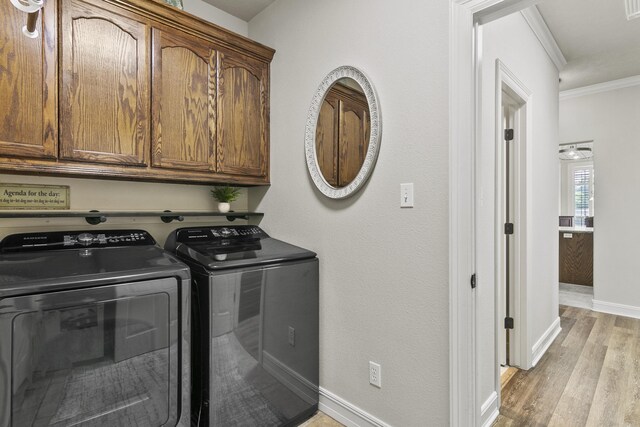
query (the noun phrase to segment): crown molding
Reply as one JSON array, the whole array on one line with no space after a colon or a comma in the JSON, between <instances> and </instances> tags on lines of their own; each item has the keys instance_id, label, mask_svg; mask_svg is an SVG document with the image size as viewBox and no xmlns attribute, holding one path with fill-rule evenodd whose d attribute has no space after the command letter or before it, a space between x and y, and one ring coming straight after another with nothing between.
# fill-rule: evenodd
<instances>
[{"instance_id":1,"label":"crown molding","mask_svg":"<svg viewBox=\"0 0 640 427\"><path fill-rule=\"evenodd\" d=\"M625 0L625 5L627 20L631 20L633 19L640 18L640 0Z\"/></svg>"},{"instance_id":2,"label":"crown molding","mask_svg":"<svg viewBox=\"0 0 640 427\"><path fill-rule=\"evenodd\" d=\"M630 77L592 85L563 91L561 91L559 95L561 100L569 99L589 95L615 90L640 85L640 75Z\"/></svg>"},{"instance_id":3,"label":"crown molding","mask_svg":"<svg viewBox=\"0 0 640 427\"><path fill-rule=\"evenodd\" d=\"M515 13L532 6L539 2L541 0L478 0L469 2L468 3L474 17L474 21L481 25L483 25L508 15Z\"/></svg>"},{"instance_id":4,"label":"crown molding","mask_svg":"<svg viewBox=\"0 0 640 427\"><path fill-rule=\"evenodd\" d=\"M540 42L554 64L559 71L567 64L567 61L559 47L554 37L536 6L532 6L520 12Z\"/></svg>"}]
</instances>

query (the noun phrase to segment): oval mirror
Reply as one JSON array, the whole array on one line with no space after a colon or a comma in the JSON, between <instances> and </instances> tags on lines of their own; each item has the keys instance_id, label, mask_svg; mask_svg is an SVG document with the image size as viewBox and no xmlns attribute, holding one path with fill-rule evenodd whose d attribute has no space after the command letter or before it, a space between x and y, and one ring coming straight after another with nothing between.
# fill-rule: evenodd
<instances>
[{"instance_id":1,"label":"oval mirror","mask_svg":"<svg viewBox=\"0 0 640 427\"><path fill-rule=\"evenodd\" d=\"M307 121L305 136L305 151L308 170L316 187L325 195L331 198L338 199L347 197L359 190L370 176L378 156L381 133L381 123L380 110L376 94L368 78L357 68L349 66L342 66L329 73L322 82L313 98Z\"/></svg>"}]
</instances>

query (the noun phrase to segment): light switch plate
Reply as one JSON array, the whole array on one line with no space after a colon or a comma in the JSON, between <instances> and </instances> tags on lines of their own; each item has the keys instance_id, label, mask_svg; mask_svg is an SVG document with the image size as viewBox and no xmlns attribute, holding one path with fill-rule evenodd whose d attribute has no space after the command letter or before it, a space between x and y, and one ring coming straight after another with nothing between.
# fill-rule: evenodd
<instances>
[{"instance_id":1,"label":"light switch plate","mask_svg":"<svg viewBox=\"0 0 640 427\"><path fill-rule=\"evenodd\" d=\"M401 193L400 208L410 208L414 207L414 190L413 183L401 183L400 186Z\"/></svg>"}]
</instances>

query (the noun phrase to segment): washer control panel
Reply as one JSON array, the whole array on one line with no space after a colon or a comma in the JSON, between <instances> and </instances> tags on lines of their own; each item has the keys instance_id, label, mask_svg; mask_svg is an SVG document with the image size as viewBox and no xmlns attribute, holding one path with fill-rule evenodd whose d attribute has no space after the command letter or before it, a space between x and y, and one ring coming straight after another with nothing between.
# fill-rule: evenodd
<instances>
[{"instance_id":1,"label":"washer control panel","mask_svg":"<svg viewBox=\"0 0 640 427\"><path fill-rule=\"evenodd\" d=\"M270 237L262 229L257 226L249 225L241 225L237 226L223 226L205 227L183 228L177 230L177 242L190 243L196 242L201 243L213 243L222 241L237 240L257 240Z\"/></svg>"},{"instance_id":2,"label":"washer control panel","mask_svg":"<svg viewBox=\"0 0 640 427\"><path fill-rule=\"evenodd\" d=\"M51 232L14 234L6 237L0 243L0 252L17 252L84 248L112 247L133 246L155 245L156 243L152 236L147 232L143 230L102 230L96 231Z\"/></svg>"},{"instance_id":3,"label":"washer control panel","mask_svg":"<svg viewBox=\"0 0 640 427\"><path fill-rule=\"evenodd\" d=\"M217 227L211 228L211 235L215 238L242 237L254 237L258 238L263 237L265 233L257 226L249 226L247 227Z\"/></svg>"}]
</instances>

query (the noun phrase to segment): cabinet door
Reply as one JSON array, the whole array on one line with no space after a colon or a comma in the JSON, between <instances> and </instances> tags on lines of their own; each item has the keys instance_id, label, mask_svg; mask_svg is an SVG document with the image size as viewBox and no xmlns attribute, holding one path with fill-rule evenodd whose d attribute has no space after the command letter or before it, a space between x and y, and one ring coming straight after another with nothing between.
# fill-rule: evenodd
<instances>
[{"instance_id":1,"label":"cabinet door","mask_svg":"<svg viewBox=\"0 0 640 427\"><path fill-rule=\"evenodd\" d=\"M268 104L269 100L268 85L268 64L244 56L237 53L219 51L217 92L217 123L218 171L227 174L268 177L268 125L269 117Z\"/></svg>"},{"instance_id":2,"label":"cabinet door","mask_svg":"<svg viewBox=\"0 0 640 427\"><path fill-rule=\"evenodd\" d=\"M339 101L330 91L322 104L320 109L316 131L316 156L321 173L330 185L334 186L338 186L338 140L339 128L338 124L339 120Z\"/></svg>"},{"instance_id":3,"label":"cabinet door","mask_svg":"<svg viewBox=\"0 0 640 427\"><path fill-rule=\"evenodd\" d=\"M369 120L368 108L363 104L347 99L340 100L340 118L339 167L339 186L341 187L350 183L356 176L364 162L368 147L369 139Z\"/></svg>"},{"instance_id":4,"label":"cabinet door","mask_svg":"<svg viewBox=\"0 0 640 427\"><path fill-rule=\"evenodd\" d=\"M56 28L56 1L46 1L37 23L38 37L34 39L29 38L22 33L22 28L26 23L27 14L17 9L8 1L0 1L0 155L5 156L29 158L55 158L57 154L57 123Z\"/></svg>"},{"instance_id":5,"label":"cabinet door","mask_svg":"<svg viewBox=\"0 0 640 427\"><path fill-rule=\"evenodd\" d=\"M144 23L102 9L87 2L69 1L64 4L61 27L62 45L61 143L60 158L88 162L143 166L148 163L149 139L148 105L149 89L149 29Z\"/></svg>"},{"instance_id":6,"label":"cabinet door","mask_svg":"<svg viewBox=\"0 0 640 427\"><path fill-rule=\"evenodd\" d=\"M216 53L206 41L169 30L153 29L153 76L152 105L153 149L152 166L157 167L193 170L215 170L215 88Z\"/></svg>"}]
</instances>

